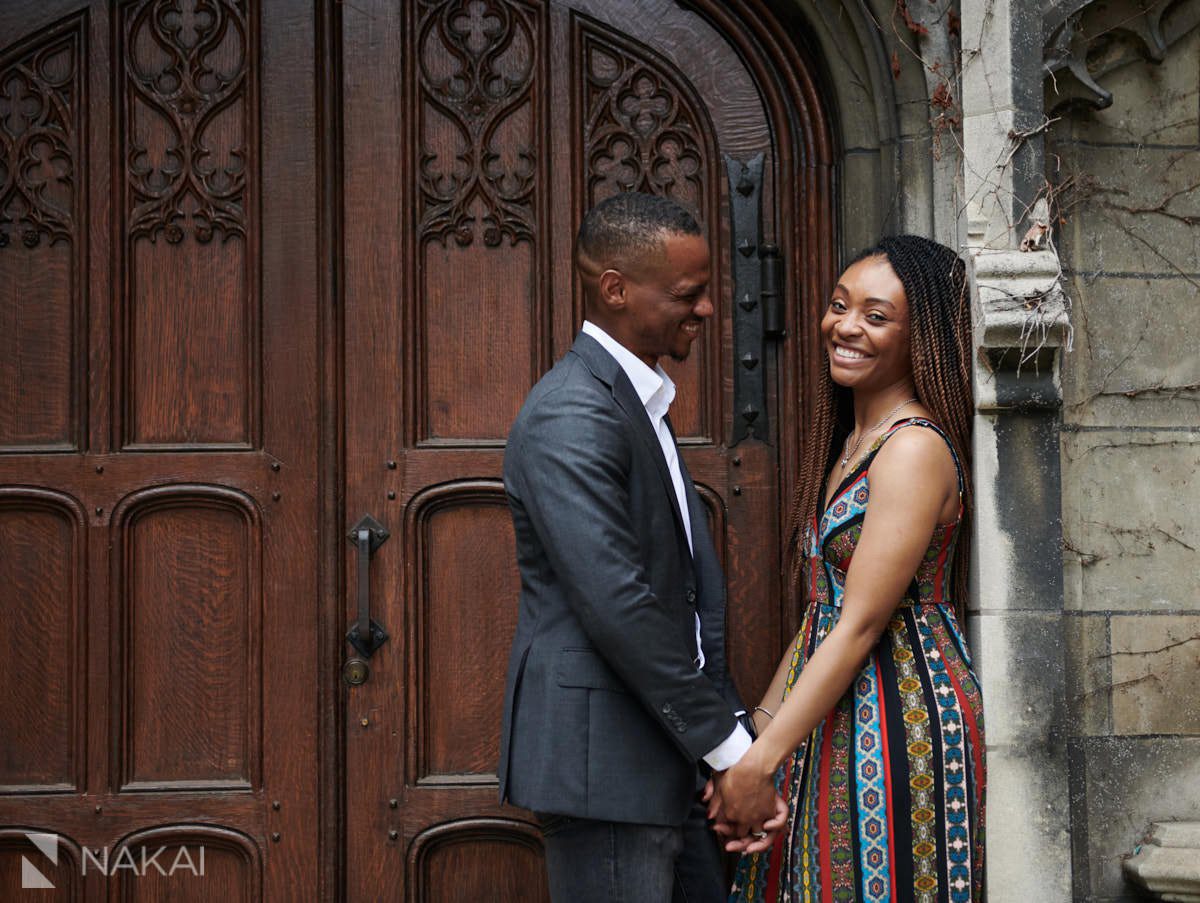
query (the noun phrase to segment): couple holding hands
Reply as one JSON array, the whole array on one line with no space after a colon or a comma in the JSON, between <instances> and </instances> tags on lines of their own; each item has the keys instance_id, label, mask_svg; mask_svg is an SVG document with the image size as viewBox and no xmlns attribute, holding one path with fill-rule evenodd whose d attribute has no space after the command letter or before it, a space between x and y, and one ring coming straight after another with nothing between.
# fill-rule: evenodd
<instances>
[{"instance_id":1,"label":"couple holding hands","mask_svg":"<svg viewBox=\"0 0 1200 903\"><path fill-rule=\"evenodd\" d=\"M970 509L970 319L963 264L952 250L913 235L888 238L851 264L839 278L820 323L825 359L814 422L808 424L789 528L793 579L805 604L802 622L763 698L745 706L730 681L724 660L725 585L701 503L676 445L668 412L676 387L657 363L665 355L682 361L713 311L707 239L688 211L667 199L631 192L607 199L584 215L574 257L585 295L585 324L573 347L531 391L509 435L504 468L521 578L520 613L508 670L499 772L502 798L535 812L543 831L551 895L557 903L745 900L976 901L983 899L983 703L954 607L965 599ZM720 847L740 854L730 891Z\"/></svg>"}]
</instances>

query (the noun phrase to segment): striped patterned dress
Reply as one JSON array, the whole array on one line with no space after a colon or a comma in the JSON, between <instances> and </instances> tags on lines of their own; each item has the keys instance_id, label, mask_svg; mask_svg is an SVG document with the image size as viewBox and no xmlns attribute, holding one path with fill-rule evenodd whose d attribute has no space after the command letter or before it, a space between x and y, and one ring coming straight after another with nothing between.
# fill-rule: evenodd
<instances>
[{"instance_id":1,"label":"striped patterned dress","mask_svg":"<svg viewBox=\"0 0 1200 903\"><path fill-rule=\"evenodd\" d=\"M960 513L954 522L937 526L920 567L861 672L841 700L780 769L775 783L790 806L789 822L771 850L740 858L730 901L918 901L926 903L971 903L983 897L984 750L982 698L948 592ZM926 419L912 418L899 421L876 442L862 463L840 484L819 522L814 518L809 530L808 604L791 661L787 690L839 618L846 574L861 532L869 495L869 466L882 444L902 426L917 425L943 432Z\"/></svg>"}]
</instances>

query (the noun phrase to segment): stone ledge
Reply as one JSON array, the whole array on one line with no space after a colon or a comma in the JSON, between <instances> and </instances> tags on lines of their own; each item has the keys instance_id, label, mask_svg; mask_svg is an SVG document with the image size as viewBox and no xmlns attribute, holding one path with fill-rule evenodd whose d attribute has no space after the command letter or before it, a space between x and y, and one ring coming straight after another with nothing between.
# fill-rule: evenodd
<instances>
[{"instance_id":1,"label":"stone ledge","mask_svg":"<svg viewBox=\"0 0 1200 903\"><path fill-rule=\"evenodd\" d=\"M1133 855L1124 862L1123 866L1126 877L1135 884L1146 889L1158 899L1180 903L1200 903L1200 822L1163 822L1152 824L1145 840L1134 849Z\"/></svg>"}]
</instances>

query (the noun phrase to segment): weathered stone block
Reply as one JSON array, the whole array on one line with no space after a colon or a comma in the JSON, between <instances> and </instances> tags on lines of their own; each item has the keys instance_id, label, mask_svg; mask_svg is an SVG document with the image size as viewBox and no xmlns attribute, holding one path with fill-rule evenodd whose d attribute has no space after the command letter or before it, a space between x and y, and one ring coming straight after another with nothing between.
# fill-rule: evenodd
<instances>
[{"instance_id":1,"label":"weathered stone block","mask_svg":"<svg viewBox=\"0 0 1200 903\"><path fill-rule=\"evenodd\" d=\"M1195 577L1200 570L1200 519L1196 506L1200 468L1200 431L1133 431L1109 430L1063 434L1063 519L1065 588L1064 603L1068 609L1099 611L1200 610L1200 588Z\"/></svg>"},{"instance_id":2,"label":"weathered stone block","mask_svg":"<svg viewBox=\"0 0 1200 903\"><path fill-rule=\"evenodd\" d=\"M1070 731L1075 736L1107 735L1112 733L1111 699L1112 673L1109 636L1109 621L1107 616L1072 612L1065 616L1064 631L1067 648L1067 697Z\"/></svg>"},{"instance_id":3,"label":"weathered stone block","mask_svg":"<svg viewBox=\"0 0 1200 903\"><path fill-rule=\"evenodd\" d=\"M893 199L884 197L880 168L880 153L873 151L859 151L845 155L843 163L843 246L847 259L852 259L860 251L875 244L880 238L885 206Z\"/></svg>"},{"instance_id":4,"label":"weathered stone block","mask_svg":"<svg viewBox=\"0 0 1200 903\"><path fill-rule=\"evenodd\" d=\"M982 614L977 617L978 644L971 649L983 692L988 746L1022 746L1031 754L1035 748L1059 742L1061 738L1051 734L1063 732L1065 713L1063 709L1066 658L1063 615L1026 612Z\"/></svg>"},{"instance_id":5,"label":"weathered stone block","mask_svg":"<svg viewBox=\"0 0 1200 903\"><path fill-rule=\"evenodd\" d=\"M1118 734L1200 734L1200 692L1197 688L1197 678L1200 674L1200 616L1113 616L1111 624L1111 672L1113 733Z\"/></svg>"},{"instance_id":6,"label":"weathered stone block","mask_svg":"<svg viewBox=\"0 0 1200 903\"><path fill-rule=\"evenodd\" d=\"M1013 197L1014 182L1020 184L1029 179L1030 172L1019 176L1014 169L1024 165L1031 156L1011 136L1036 130L1042 123L1042 115L1025 110L1006 109L963 116L963 143L966 155L973 163L966 167L964 174L965 204L969 219L986 225L981 246L993 249L1003 249L1016 246L1022 236L1027 212ZM1041 173L1036 173L1038 183L1042 182Z\"/></svg>"},{"instance_id":7,"label":"weathered stone block","mask_svg":"<svg viewBox=\"0 0 1200 903\"><path fill-rule=\"evenodd\" d=\"M1091 280L1076 277L1065 287L1073 302L1071 317L1075 330L1074 350L1063 355L1064 422L1080 425L1176 426L1196 424L1200 415L1200 358L1195 349L1200 331L1200 286L1188 279L1147 279L1103 277Z\"/></svg>"},{"instance_id":8,"label":"weathered stone block","mask_svg":"<svg viewBox=\"0 0 1200 903\"><path fill-rule=\"evenodd\" d=\"M1087 863L1075 863L1090 876L1089 899L1134 901L1144 899L1122 875L1122 862L1144 835L1149 823L1171 820L1195 820L1200 817L1200 738L1157 738L1097 738L1086 741L1085 774L1087 793L1085 825L1077 825L1074 829L1087 831Z\"/></svg>"},{"instance_id":9,"label":"weathered stone block","mask_svg":"<svg viewBox=\"0 0 1200 903\"><path fill-rule=\"evenodd\" d=\"M1051 145L1050 150L1057 162L1050 175L1055 184L1072 186L1061 199L1067 211L1060 250L1066 266L1077 272L1143 273L1172 275L1195 274L1200 268L1200 150L1193 148L1097 147L1068 143Z\"/></svg>"},{"instance_id":10,"label":"weathered stone block","mask_svg":"<svg viewBox=\"0 0 1200 903\"><path fill-rule=\"evenodd\" d=\"M1136 848L1133 856L1124 862L1124 871L1131 881L1146 888L1159 899L1189 903L1200 903L1200 822L1165 822L1152 825L1147 839Z\"/></svg>"},{"instance_id":11,"label":"weathered stone block","mask_svg":"<svg viewBox=\"0 0 1200 903\"><path fill-rule=\"evenodd\" d=\"M973 442L973 463L976 485L983 488L976 491L972 565L973 595L968 604L969 610L988 612L1058 612L1061 608L1063 576L1061 555L1061 484L1059 478L1060 446L1058 418L1052 413L1033 412L1026 414L976 415ZM1011 404L1010 397L1020 397L1020 391L1011 385L990 394L993 404Z\"/></svg>"},{"instance_id":12,"label":"weathered stone block","mask_svg":"<svg viewBox=\"0 0 1200 903\"><path fill-rule=\"evenodd\" d=\"M1200 31L1194 31L1170 48L1164 61L1158 65L1138 60L1101 77L1100 84L1113 93L1113 104L1106 109L1076 116L1076 135L1088 141L1102 143L1195 144L1200 141L1200 126L1196 115L1197 93L1200 88Z\"/></svg>"},{"instance_id":13,"label":"weathered stone block","mask_svg":"<svg viewBox=\"0 0 1200 903\"><path fill-rule=\"evenodd\" d=\"M1066 903L1072 899L1071 885L1070 829L1067 800L1067 781L1064 764L1026 753L1021 747L988 748L987 826L987 903Z\"/></svg>"},{"instance_id":14,"label":"weathered stone block","mask_svg":"<svg viewBox=\"0 0 1200 903\"><path fill-rule=\"evenodd\" d=\"M981 0L964 0L960 5L963 24L962 44L964 61L962 75L965 109L971 112L1011 108L1014 104L1013 94L1012 59L1008 41L1012 26L1011 5L986 3Z\"/></svg>"}]
</instances>

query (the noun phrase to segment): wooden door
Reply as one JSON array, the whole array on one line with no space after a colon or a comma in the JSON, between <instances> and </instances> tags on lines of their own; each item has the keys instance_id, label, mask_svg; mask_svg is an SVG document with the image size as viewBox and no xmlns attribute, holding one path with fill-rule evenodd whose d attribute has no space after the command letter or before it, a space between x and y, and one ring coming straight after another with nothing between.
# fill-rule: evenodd
<instances>
[{"instance_id":1,"label":"wooden door","mask_svg":"<svg viewBox=\"0 0 1200 903\"><path fill-rule=\"evenodd\" d=\"M719 311L685 365L666 364L680 388L671 416L708 513L729 578L731 666L747 699L760 694L781 650L780 493L781 447L776 421L799 411L795 370L784 380L771 350L761 363L771 434L732 445L734 413L733 259L726 156L743 161L765 154L764 235L775 235L775 214L792 202L774 195L778 152L756 82L729 41L704 18L668 0L412 0L358 0L341 8L343 110L346 530L368 513L391 533L371 560L371 614L391 636L370 660L370 678L345 693L345 888L349 900L535 900L545 896L540 840L528 814L498 803L496 769L503 683L519 588L501 468L506 433L531 385L569 348L583 317L570 268L571 244L583 210L611 193L632 188L670 195L692 206L709 230ZM356 593L346 592L345 623L356 615ZM346 542L344 563L352 575L355 550Z\"/></svg>"},{"instance_id":2,"label":"wooden door","mask_svg":"<svg viewBox=\"0 0 1200 903\"><path fill-rule=\"evenodd\" d=\"M317 898L317 642L318 292L312 6L293 0L8 0L0 5L0 688L0 899L299 900ZM25 866L34 867L57 891L21 890ZM57 866L25 836L52 832Z\"/></svg>"}]
</instances>

